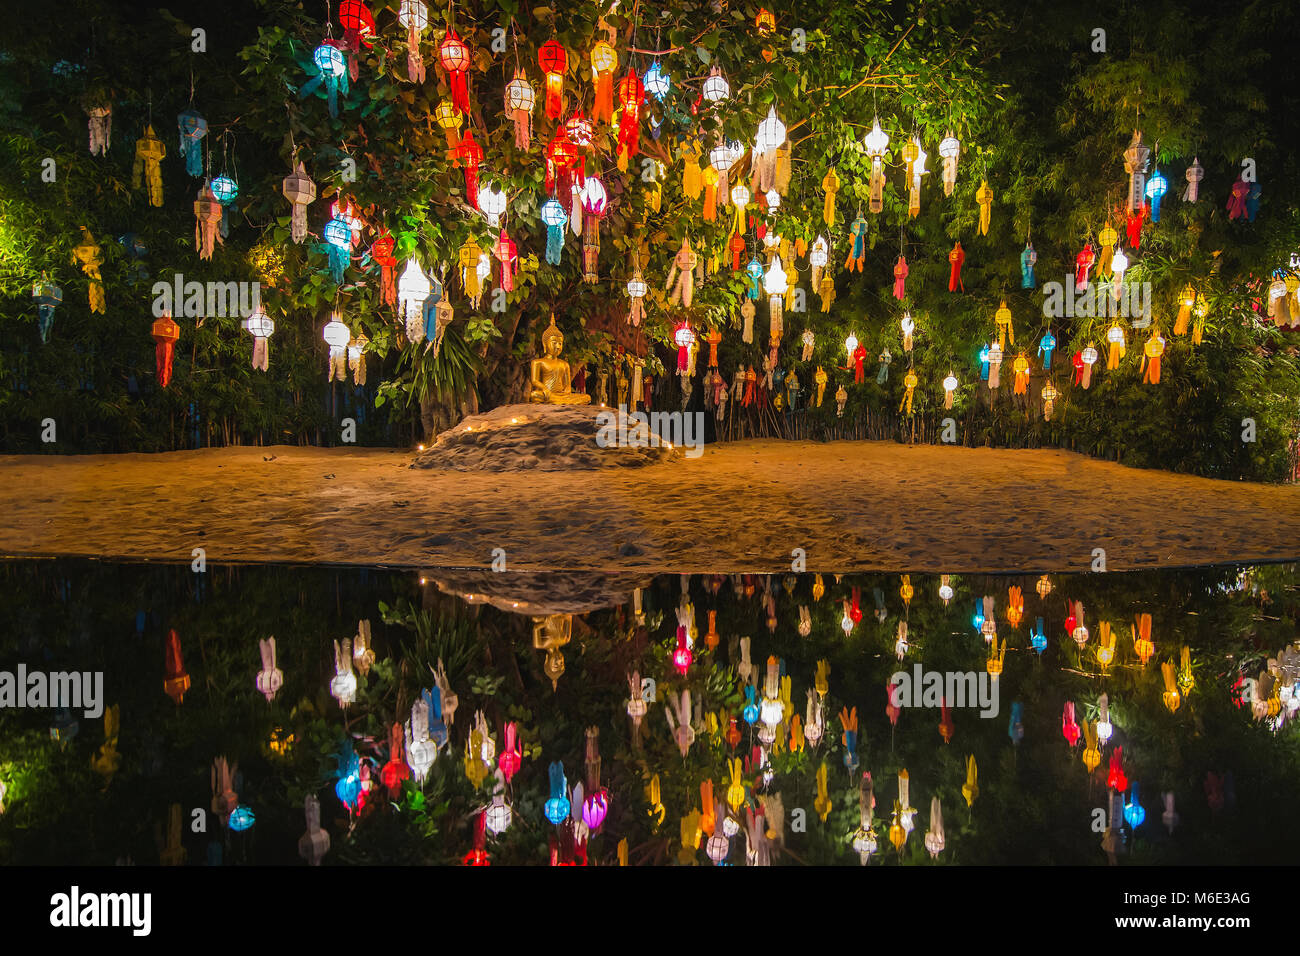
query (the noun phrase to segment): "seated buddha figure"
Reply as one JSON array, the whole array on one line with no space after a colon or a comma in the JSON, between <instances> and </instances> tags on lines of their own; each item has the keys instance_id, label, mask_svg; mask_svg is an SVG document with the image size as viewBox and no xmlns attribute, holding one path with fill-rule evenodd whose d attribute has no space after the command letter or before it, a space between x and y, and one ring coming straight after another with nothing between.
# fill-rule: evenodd
<instances>
[{"instance_id":1,"label":"seated buddha figure","mask_svg":"<svg viewBox=\"0 0 1300 956\"><path fill-rule=\"evenodd\" d=\"M530 368L530 388L528 398L529 403L564 404L590 404L590 395L574 393L571 388L571 372L568 362L560 357L563 344L563 335L556 325L554 314L552 314L549 327L542 332L543 356L532 360Z\"/></svg>"}]
</instances>

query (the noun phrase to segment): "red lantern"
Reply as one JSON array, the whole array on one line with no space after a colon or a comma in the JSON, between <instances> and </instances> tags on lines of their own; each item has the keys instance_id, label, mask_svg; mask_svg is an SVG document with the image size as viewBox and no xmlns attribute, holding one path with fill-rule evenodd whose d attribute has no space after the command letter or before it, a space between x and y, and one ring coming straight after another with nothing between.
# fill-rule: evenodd
<instances>
[{"instance_id":1,"label":"red lantern","mask_svg":"<svg viewBox=\"0 0 1300 956\"><path fill-rule=\"evenodd\" d=\"M470 866L490 866L490 859L485 849L486 813L479 813L475 819L475 831L473 848L462 858L463 865Z\"/></svg>"},{"instance_id":2,"label":"red lantern","mask_svg":"<svg viewBox=\"0 0 1300 956\"><path fill-rule=\"evenodd\" d=\"M467 130L465 135L454 151L455 158L461 164L464 169L467 202L473 208L477 209L478 182L477 178L479 165L483 159L483 150L474 139L472 130Z\"/></svg>"},{"instance_id":3,"label":"red lantern","mask_svg":"<svg viewBox=\"0 0 1300 956\"><path fill-rule=\"evenodd\" d=\"M400 723L394 723L391 729L390 738L390 758L381 771L381 779L392 799L398 799L403 781L410 777L410 771L403 755L403 745L404 737L403 728Z\"/></svg>"},{"instance_id":4,"label":"red lantern","mask_svg":"<svg viewBox=\"0 0 1300 956\"><path fill-rule=\"evenodd\" d=\"M638 150L640 118L640 109L644 99L644 86L634 70L630 69L618 86L618 96L621 113L619 122L618 149L618 165L620 170L626 171L628 159L636 154Z\"/></svg>"},{"instance_id":5,"label":"red lantern","mask_svg":"<svg viewBox=\"0 0 1300 956\"><path fill-rule=\"evenodd\" d=\"M396 296L395 273L396 260L394 255L395 241L385 230L373 244L371 250L371 257L374 262L381 267L381 281L383 301L391 307L396 304Z\"/></svg>"},{"instance_id":6,"label":"red lantern","mask_svg":"<svg viewBox=\"0 0 1300 956\"><path fill-rule=\"evenodd\" d=\"M373 45L371 39L376 33L375 21L371 12L361 0L342 0L339 7L340 22L343 28L345 45L350 54L348 57L350 78L355 81L358 76L358 67L355 54L360 53L363 47L369 50Z\"/></svg>"},{"instance_id":7,"label":"red lantern","mask_svg":"<svg viewBox=\"0 0 1300 956\"><path fill-rule=\"evenodd\" d=\"M165 670L166 676L164 684L165 693L179 705L182 701L185 693L190 688L190 677L185 669L178 636L175 630L171 629L166 640L165 651Z\"/></svg>"},{"instance_id":8,"label":"red lantern","mask_svg":"<svg viewBox=\"0 0 1300 956\"><path fill-rule=\"evenodd\" d=\"M585 180L585 161L578 146L569 139L566 131L562 126L547 148L547 166L545 186L553 195L564 197L565 205L571 196L576 172L578 178Z\"/></svg>"},{"instance_id":9,"label":"red lantern","mask_svg":"<svg viewBox=\"0 0 1300 956\"><path fill-rule=\"evenodd\" d=\"M513 290L513 276L517 269L518 254L516 245L503 228L497 241L493 248L493 254L502 263L501 274L501 288L508 293Z\"/></svg>"},{"instance_id":10,"label":"red lantern","mask_svg":"<svg viewBox=\"0 0 1300 956\"><path fill-rule=\"evenodd\" d=\"M543 44L538 53L539 65L545 75L545 112L550 119L558 120L563 112L562 92L564 75L567 70L567 52L558 42L553 39Z\"/></svg>"},{"instance_id":11,"label":"red lantern","mask_svg":"<svg viewBox=\"0 0 1300 956\"><path fill-rule=\"evenodd\" d=\"M687 642L687 632L685 627L679 625L677 636L677 645L673 653L673 663L680 674L685 675L693 660L693 654Z\"/></svg>"},{"instance_id":12,"label":"red lantern","mask_svg":"<svg viewBox=\"0 0 1300 956\"><path fill-rule=\"evenodd\" d=\"M695 335L687 323L683 322L675 331L674 341L678 348L678 371L683 372L688 369L689 361L689 350L696 340Z\"/></svg>"},{"instance_id":13,"label":"red lantern","mask_svg":"<svg viewBox=\"0 0 1300 956\"><path fill-rule=\"evenodd\" d=\"M469 105L467 83L467 76L470 60L468 47L459 37L454 30L449 30L439 49L439 59L447 74L452 96L452 102L457 111L463 114L469 114Z\"/></svg>"},{"instance_id":14,"label":"red lantern","mask_svg":"<svg viewBox=\"0 0 1300 956\"><path fill-rule=\"evenodd\" d=\"M565 126L568 137L573 143L584 149L591 146L594 134L594 129L592 121L586 118L580 107L571 118L566 122Z\"/></svg>"},{"instance_id":15,"label":"red lantern","mask_svg":"<svg viewBox=\"0 0 1300 956\"><path fill-rule=\"evenodd\" d=\"M152 324L152 336L156 343L156 372L158 381L161 387L166 388L171 380L173 368L174 346L180 335L180 328L169 315L164 315Z\"/></svg>"},{"instance_id":16,"label":"red lantern","mask_svg":"<svg viewBox=\"0 0 1300 956\"><path fill-rule=\"evenodd\" d=\"M1123 769L1122 762L1122 747L1116 747L1109 761L1108 788L1118 791L1124 791L1128 789L1128 779Z\"/></svg>"}]
</instances>

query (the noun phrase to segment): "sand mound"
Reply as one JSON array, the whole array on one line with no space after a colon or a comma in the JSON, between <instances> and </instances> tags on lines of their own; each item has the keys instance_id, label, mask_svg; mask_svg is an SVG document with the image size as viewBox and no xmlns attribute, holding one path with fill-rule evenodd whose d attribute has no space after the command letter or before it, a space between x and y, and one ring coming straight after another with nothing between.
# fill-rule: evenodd
<instances>
[{"instance_id":1,"label":"sand mound","mask_svg":"<svg viewBox=\"0 0 1300 956\"><path fill-rule=\"evenodd\" d=\"M655 442L644 424L629 421L614 410L597 406L569 406L514 404L466 418L459 425L438 435L433 445L415 458L412 468L494 472L591 470L618 467L637 467L682 458L680 451ZM627 435L626 443L601 448L596 435L613 419Z\"/></svg>"},{"instance_id":2,"label":"sand mound","mask_svg":"<svg viewBox=\"0 0 1300 956\"><path fill-rule=\"evenodd\" d=\"M653 578L645 574L587 572L581 574L477 571L472 570L452 571L439 569L422 573L444 593L455 595L472 604L486 603L504 611L539 616L560 613L584 613L630 603L633 589L648 587Z\"/></svg>"}]
</instances>

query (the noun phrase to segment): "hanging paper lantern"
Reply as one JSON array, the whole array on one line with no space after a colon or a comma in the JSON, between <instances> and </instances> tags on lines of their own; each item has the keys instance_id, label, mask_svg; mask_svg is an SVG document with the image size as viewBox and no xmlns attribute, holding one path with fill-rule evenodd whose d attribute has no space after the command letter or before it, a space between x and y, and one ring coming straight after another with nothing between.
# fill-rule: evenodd
<instances>
[{"instance_id":1,"label":"hanging paper lantern","mask_svg":"<svg viewBox=\"0 0 1300 956\"><path fill-rule=\"evenodd\" d=\"M517 69L512 80L506 85L504 95L506 115L514 122L516 146L522 150L528 150L531 144L532 118L536 97L532 86L521 69Z\"/></svg>"},{"instance_id":2,"label":"hanging paper lantern","mask_svg":"<svg viewBox=\"0 0 1300 956\"><path fill-rule=\"evenodd\" d=\"M1034 289L1036 285L1036 280L1034 268L1037 260L1037 254L1031 243L1027 242L1025 249L1021 252L1022 289Z\"/></svg>"},{"instance_id":3,"label":"hanging paper lantern","mask_svg":"<svg viewBox=\"0 0 1300 956\"><path fill-rule=\"evenodd\" d=\"M1121 287L1124 275L1129 265L1128 257L1123 253L1122 248L1116 250L1111 258L1111 271L1113 278L1113 292L1115 299L1119 300L1122 294Z\"/></svg>"},{"instance_id":4,"label":"hanging paper lantern","mask_svg":"<svg viewBox=\"0 0 1300 956\"><path fill-rule=\"evenodd\" d=\"M372 13L362 0L341 0L339 7L339 17L344 33L344 45L348 53L350 76L355 81L358 76L357 54L374 46L371 38L375 35L376 27Z\"/></svg>"},{"instance_id":5,"label":"hanging paper lantern","mask_svg":"<svg viewBox=\"0 0 1300 956\"><path fill-rule=\"evenodd\" d=\"M1199 184L1203 181L1205 173L1204 168L1199 162L1199 157L1194 157L1193 163L1185 172L1185 177L1187 184L1182 195L1182 200L1193 203L1199 200Z\"/></svg>"},{"instance_id":6,"label":"hanging paper lantern","mask_svg":"<svg viewBox=\"0 0 1300 956\"><path fill-rule=\"evenodd\" d=\"M864 146L872 165L870 177L869 209L873 213L880 213L883 208L883 189L884 181L883 162L889 142L889 137L881 128L877 117L873 122L873 129L864 137Z\"/></svg>"},{"instance_id":7,"label":"hanging paper lantern","mask_svg":"<svg viewBox=\"0 0 1300 956\"><path fill-rule=\"evenodd\" d=\"M907 263L904 257L900 255L893 270L895 281L893 289L893 293L895 298L901 301L905 296L905 283L909 270Z\"/></svg>"},{"instance_id":8,"label":"hanging paper lantern","mask_svg":"<svg viewBox=\"0 0 1300 956\"><path fill-rule=\"evenodd\" d=\"M303 163L299 161L290 175L283 180L282 191L292 206L291 227L291 238L296 243L300 243L306 238L307 230L306 207L317 197L316 184L306 175Z\"/></svg>"},{"instance_id":9,"label":"hanging paper lantern","mask_svg":"<svg viewBox=\"0 0 1300 956\"><path fill-rule=\"evenodd\" d=\"M398 16L399 22L407 31L408 63L408 79L414 83L424 83L426 76L425 65L420 50L420 36L428 28L428 12L425 3L420 0L401 0Z\"/></svg>"},{"instance_id":10,"label":"hanging paper lantern","mask_svg":"<svg viewBox=\"0 0 1300 956\"><path fill-rule=\"evenodd\" d=\"M1160 211L1161 199L1168 190L1168 181L1156 167L1145 187L1145 196L1150 199L1151 219L1153 223L1158 223L1160 218Z\"/></svg>"},{"instance_id":11,"label":"hanging paper lantern","mask_svg":"<svg viewBox=\"0 0 1300 956\"><path fill-rule=\"evenodd\" d=\"M256 370L267 371L269 360L269 338L274 333L275 324L260 307L256 311L246 318L243 323L244 328L253 336L254 343L252 359L252 368Z\"/></svg>"},{"instance_id":12,"label":"hanging paper lantern","mask_svg":"<svg viewBox=\"0 0 1300 956\"><path fill-rule=\"evenodd\" d=\"M1103 693L1098 702L1098 719L1095 724L1095 732L1098 740L1103 746L1107 743L1113 734L1114 728L1109 716L1109 700L1108 695Z\"/></svg>"},{"instance_id":13,"label":"hanging paper lantern","mask_svg":"<svg viewBox=\"0 0 1300 956\"><path fill-rule=\"evenodd\" d=\"M564 228L568 221L568 215L559 201L552 197L544 203L540 211L540 219L547 227L547 234L546 261L553 265L560 265L564 242Z\"/></svg>"},{"instance_id":14,"label":"hanging paper lantern","mask_svg":"<svg viewBox=\"0 0 1300 956\"><path fill-rule=\"evenodd\" d=\"M764 290L769 298L770 321L775 332L779 334L782 328L783 306L783 298L789 286L779 255L774 257L770 267L764 276Z\"/></svg>"},{"instance_id":15,"label":"hanging paper lantern","mask_svg":"<svg viewBox=\"0 0 1300 956\"><path fill-rule=\"evenodd\" d=\"M1030 364L1025 355L1021 352L1013 362L1014 379L1013 384L1013 394L1026 395L1030 379Z\"/></svg>"},{"instance_id":16,"label":"hanging paper lantern","mask_svg":"<svg viewBox=\"0 0 1300 956\"><path fill-rule=\"evenodd\" d=\"M203 172L201 141L208 133L208 124L201 114L193 110L188 110L178 115L178 125L180 137L179 154L186 159L186 171L193 177L200 177Z\"/></svg>"},{"instance_id":17,"label":"hanging paper lantern","mask_svg":"<svg viewBox=\"0 0 1300 956\"><path fill-rule=\"evenodd\" d=\"M466 200L472 207L477 208L478 190L477 182L478 174L478 168L483 159L483 150L474 139L473 130L467 130L464 137L454 150L455 157L464 170Z\"/></svg>"},{"instance_id":18,"label":"hanging paper lantern","mask_svg":"<svg viewBox=\"0 0 1300 956\"><path fill-rule=\"evenodd\" d=\"M718 103L730 97L730 85L718 66L714 65L704 83L702 89L702 97L711 103Z\"/></svg>"},{"instance_id":19,"label":"hanging paper lantern","mask_svg":"<svg viewBox=\"0 0 1300 956\"><path fill-rule=\"evenodd\" d=\"M89 149L92 156L97 155L106 156L111 141L112 109L111 103L104 103L85 107L88 118Z\"/></svg>"},{"instance_id":20,"label":"hanging paper lantern","mask_svg":"<svg viewBox=\"0 0 1300 956\"><path fill-rule=\"evenodd\" d=\"M222 207L222 213L220 221L220 234L223 238L228 236L228 207L238 195L239 189L235 180L227 175L223 174L212 180L210 184L214 197Z\"/></svg>"},{"instance_id":21,"label":"hanging paper lantern","mask_svg":"<svg viewBox=\"0 0 1300 956\"><path fill-rule=\"evenodd\" d=\"M323 230L331 275L336 285L343 284L345 270L351 260L352 232L349 222L340 216L336 216L328 222Z\"/></svg>"},{"instance_id":22,"label":"hanging paper lantern","mask_svg":"<svg viewBox=\"0 0 1300 956\"><path fill-rule=\"evenodd\" d=\"M460 38L454 29L449 29L439 48L439 60L447 74L453 105L459 113L468 114L470 110L468 95L467 76L470 60L469 48Z\"/></svg>"},{"instance_id":23,"label":"hanging paper lantern","mask_svg":"<svg viewBox=\"0 0 1300 956\"><path fill-rule=\"evenodd\" d=\"M485 216L490 226L495 229L500 226L500 218L505 212L507 204L507 198L505 192L494 183L485 183L479 186L477 197L477 207Z\"/></svg>"},{"instance_id":24,"label":"hanging paper lantern","mask_svg":"<svg viewBox=\"0 0 1300 956\"><path fill-rule=\"evenodd\" d=\"M1044 404L1043 412L1044 420L1050 421L1055 407L1055 402L1059 396L1059 392L1052 383L1048 382L1041 391L1041 396L1043 400Z\"/></svg>"},{"instance_id":25,"label":"hanging paper lantern","mask_svg":"<svg viewBox=\"0 0 1300 956\"><path fill-rule=\"evenodd\" d=\"M1098 239L1102 246L1102 250L1096 262L1097 271L1101 275L1110 274L1112 269L1114 248L1118 238L1118 233L1108 221L1098 234Z\"/></svg>"},{"instance_id":26,"label":"hanging paper lantern","mask_svg":"<svg viewBox=\"0 0 1300 956\"><path fill-rule=\"evenodd\" d=\"M585 180L585 160L582 150L567 136L567 130L561 127L547 147L547 164L545 186L555 196L569 200Z\"/></svg>"},{"instance_id":27,"label":"hanging paper lantern","mask_svg":"<svg viewBox=\"0 0 1300 956\"><path fill-rule=\"evenodd\" d=\"M1143 348L1142 369L1144 373L1143 384L1160 384L1161 357L1165 349L1165 340L1159 333L1158 328L1153 327L1152 332Z\"/></svg>"},{"instance_id":28,"label":"hanging paper lantern","mask_svg":"<svg viewBox=\"0 0 1300 956\"><path fill-rule=\"evenodd\" d=\"M1230 189L1230 195L1226 208L1229 214L1229 219L1234 220L1247 216L1247 206L1246 199L1252 187L1239 176Z\"/></svg>"},{"instance_id":29,"label":"hanging paper lantern","mask_svg":"<svg viewBox=\"0 0 1300 956\"><path fill-rule=\"evenodd\" d=\"M340 92L346 96L348 92L348 69L345 56L337 40L326 39L313 51L313 61L318 71L318 75L303 86L299 92L300 98L309 95L322 86L325 88L329 113L332 118L338 118L338 96Z\"/></svg>"},{"instance_id":30,"label":"hanging paper lantern","mask_svg":"<svg viewBox=\"0 0 1300 956\"><path fill-rule=\"evenodd\" d=\"M629 323L635 327L640 325L645 316L644 301L648 287L640 270L635 270L631 280L627 283L626 290L631 302L629 317Z\"/></svg>"},{"instance_id":31,"label":"hanging paper lantern","mask_svg":"<svg viewBox=\"0 0 1300 956\"><path fill-rule=\"evenodd\" d=\"M431 291L430 281L416 260L413 258L408 260L397 285L398 302L405 325L408 340L414 343L418 342L424 338L423 314L424 304Z\"/></svg>"},{"instance_id":32,"label":"hanging paper lantern","mask_svg":"<svg viewBox=\"0 0 1300 956\"><path fill-rule=\"evenodd\" d=\"M613 75L618 65L617 51L608 42L601 40L594 45L591 52L592 75L595 86L595 94L592 115L593 120L599 122L612 123L613 113Z\"/></svg>"},{"instance_id":33,"label":"hanging paper lantern","mask_svg":"<svg viewBox=\"0 0 1300 956\"><path fill-rule=\"evenodd\" d=\"M983 180L976 192L975 198L980 209L979 218L979 234L987 236L991 218L991 208L994 197L993 192L987 181Z\"/></svg>"},{"instance_id":34,"label":"hanging paper lantern","mask_svg":"<svg viewBox=\"0 0 1300 956\"><path fill-rule=\"evenodd\" d=\"M351 333L341 319L338 313L333 313L330 320L323 329L322 336L329 347L329 381L346 381L346 351L351 338ZM351 674L351 659L350 654L346 671ZM350 649L350 640L346 644Z\"/></svg>"},{"instance_id":35,"label":"hanging paper lantern","mask_svg":"<svg viewBox=\"0 0 1300 956\"><path fill-rule=\"evenodd\" d=\"M909 178L910 183L908 207L909 218L919 215L920 205L921 178L930 172L924 167L929 155L922 149L919 138L914 140L909 144L912 148L912 158L909 165L911 172Z\"/></svg>"},{"instance_id":36,"label":"hanging paper lantern","mask_svg":"<svg viewBox=\"0 0 1300 956\"><path fill-rule=\"evenodd\" d=\"M62 300L62 291L60 287L43 279L33 284L32 295L38 305L38 326L42 343L47 342L51 329L55 310Z\"/></svg>"},{"instance_id":37,"label":"hanging paper lantern","mask_svg":"<svg viewBox=\"0 0 1300 956\"><path fill-rule=\"evenodd\" d=\"M957 292L959 287L964 291L964 285L961 279L961 269L964 262L964 251L961 246L960 241L956 241L948 257L950 264L950 274L948 288L949 292Z\"/></svg>"},{"instance_id":38,"label":"hanging paper lantern","mask_svg":"<svg viewBox=\"0 0 1300 956\"><path fill-rule=\"evenodd\" d=\"M1079 382L1085 390L1090 387L1092 366L1100 359L1098 352L1091 343L1079 353L1079 365L1076 370Z\"/></svg>"},{"instance_id":39,"label":"hanging paper lantern","mask_svg":"<svg viewBox=\"0 0 1300 956\"><path fill-rule=\"evenodd\" d=\"M1135 129L1131 142L1123 155L1125 170L1130 176L1130 181L1127 204L1127 210L1130 215L1141 210L1145 204L1145 177L1151 149L1142 142L1142 133ZM1138 243L1130 243L1136 248Z\"/></svg>"},{"instance_id":40,"label":"hanging paper lantern","mask_svg":"<svg viewBox=\"0 0 1300 956\"><path fill-rule=\"evenodd\" d=\"M939 153L943 161L943 186L945 196L951 196L955 185L960 148L960 141L949 131L939 144Z\"/></svg>"},{"instance_id":41,"label":"hanging paper lantern","mask_svg":"<svg viewBox=\"0 0 1300 956\"><path fill-rule=\"evenodd\" d=\"M655 97L656 101L662 102L666 98L671 86L670 76L662 67L657 59L647 70L642 78L642 84L646 95Z\"/></svg>"},{"instance_id":42,"label":"hanging paper lantern","mask_svg":"<svg viewBox=\"0 0 1300 956\"><path fill-rule=\"evenodd\" d=\"M1088 286L1089 272L1096 260L1096 255L1090 240L1076 256L1076 264L1075 281L1076 291L1082 291Z\"/></svg>"},{"instance_id":43,"label":"hanging paper lantern","mask_svg":"<svg viewBox=\"0 0 1300 956\"><path fill-rule=\"evenodd\" d=\"M166 149L161 139L157 137L151 125L147 125L142 136L136 143L132 184L137 190L144 183L147 187L148 203L154 207L162 207L161 161L166 155Z\"/></svg>"},{"instance_id":44,"label":"hanging paper lantern","mask_svg":"<svg viewBox=\"0 0 1300 956\"><path fill-rule=\"evenodd\" d=\"M696 343L696 338L688 323L682 322L676 329L673 340L678 349L678 372L685 371L688 366L689 350Z\"/></svg>"},{"instance_id":45,"label":"hanging paper lantern","mask_svg":"<svg viewBox=\"0 0 1300 956\"><path fill-rule=\"evenodd\" d=\"M621 110L618 139L618 168L622 171L626 171L628 160L637 153L639 138L640 108L645 96L644 86L633 70L629 69L618 85L618 104Z\"/></svg>"},{"instance_id":46,"label":"hanging paper lantern","mask_svg":"<svg viewBox=\"0 0 1300 956\"><path fill-rule=\"evenodd\" d=\"M219 232L219 226L223 213L223 208L215 196L209 183L205 183L198 193L198 198L194 204L194 211L196 219L195 246L202 260L210 259L216 243L222 241Z\"/></svg>"},{"instance_id":47,"label":"hanging paper lantern","mask_svg":"<svg viewBox=\"0 0 1300 956\"><path fill-rule=\"evenodd\" d=\"M1124 333L1117 321L1108 330L1106 336L1109 346L1107 369L1112 370L1118 369L1120 360L1126 352L1126 346Z\"/></svg>"},{"instance_id":48,"label":"hanging paper lantern","mask_svg":"<svg viewBox=\"0 0 1300 956\"><path fill-rule=\"evenodd\" d=\"M562 94L564 75L567 70L568 60L566 51L555 39L547 41L539 50L538 57L539 65L545 75L545 112L549 119L558 120L563 112L563 101Z\"/></svg>"},{"instance_id":49,"label":"hanging paper lantern","mask_svg":"<svg viewBox=\"0 0 1300 956\"><path fill-rule=\"evenodd\" d=\"M1051 370L1052 354L1057 345L1057 341L1049 329L1043 335L1040 339L1037 351L1042 361L1044 370Z\"/></svg>"},{"instance_id":50,"label":"hanging paper lantern","mask_svg":"<svg viewBox=\"0 0 1300 956\"><path fill-rule=\"evenodd\" d=\"M180 336L180 326L173 320L169 314L165 314L152 324L152 336L156 343L156 374L160 387L166 388L171 381L173 369L174 347Z\"/></svg>"}]
</instances>

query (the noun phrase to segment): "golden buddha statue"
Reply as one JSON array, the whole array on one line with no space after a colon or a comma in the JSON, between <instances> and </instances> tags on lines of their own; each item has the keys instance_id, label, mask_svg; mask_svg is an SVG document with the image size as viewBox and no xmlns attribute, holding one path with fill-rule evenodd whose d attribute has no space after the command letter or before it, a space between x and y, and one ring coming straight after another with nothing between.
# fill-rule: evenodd
<instances>
[{"instance_id":1,"label":"golden buddha statue","mask_svg":"<svg viewBox=\"0 0 1300 956\"><path fill-rule=\"evenodd\" d=\"M529 403L564 404L590 404L590 395L571 392L571 371L569 365L560 355L563 345L563 336L556 324L553 312L549 327L542 332L543 356L532 360L530 368L530 389L528 399Z\"/></svg>"}]
</instances>

